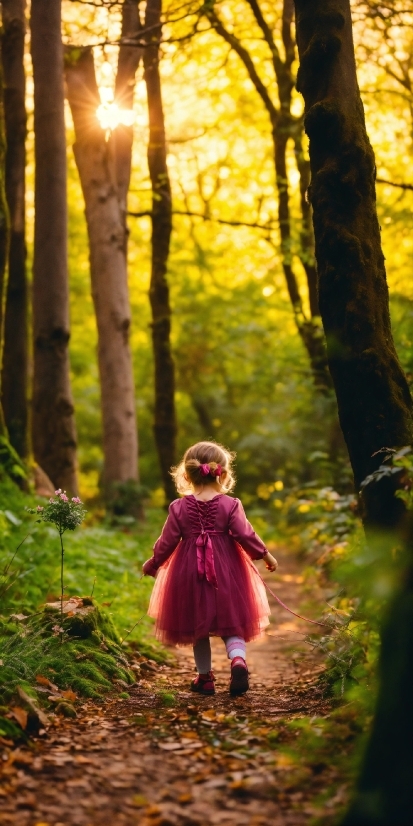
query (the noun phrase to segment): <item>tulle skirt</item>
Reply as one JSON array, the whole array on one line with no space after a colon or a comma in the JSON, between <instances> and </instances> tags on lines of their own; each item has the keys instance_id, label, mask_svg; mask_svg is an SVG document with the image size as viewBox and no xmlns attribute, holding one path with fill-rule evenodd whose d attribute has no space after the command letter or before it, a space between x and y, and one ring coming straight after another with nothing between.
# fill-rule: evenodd
<instances>
[{"instance_id":1,"label":"tulle skirt","mask_svg":"<svg viewBox=\"0 0 413 826\"><path fill-rule=\"evenodd\" d=\"M157 638L168 644L189 644L208 636L239 636L249 641L258 637L269 622L270 609L265 589L253 563L244 550L227 534L213 536L214 559L218 588L213 587L205 578L200 579L198 575L195 541L193 537L182 540L172 555L158 571L147 614L156 619L155 631Z\"/></svg>"}]
</instances>

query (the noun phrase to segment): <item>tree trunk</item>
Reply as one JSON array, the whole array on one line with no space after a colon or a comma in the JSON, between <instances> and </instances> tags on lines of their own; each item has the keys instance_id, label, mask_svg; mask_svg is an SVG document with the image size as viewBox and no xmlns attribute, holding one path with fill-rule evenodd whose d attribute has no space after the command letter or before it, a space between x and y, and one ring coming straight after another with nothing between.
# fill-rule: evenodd
<instances>
[{"instance_id":1,"label":"tree trunk","mask_svg":"<svg viewBox=\"0 0 413 826\"><path fill-rule=\"evenodd\" d=\"M119 50L117 71L115 85L115 101L121 109L132 110L133 106L135 83L135 77L142 55L142 49L138 44L141 27L139 15L139 5L137 0L124 0L122 8L122 19L121 42ZM117 189L117 193L124 225L125 254L127 258L127 248L128 230L126 221L127 213L127 199L130 182L132 157L133 135L133 127L119 124L110 136L109 141L113 155L114 173Z\"/></svg>"},{"instance_id":2,"label":"tree trunk","mask_svg":"<svg viewBox=\"0 0 413 826\"><path fill-rule=\"evenodd\" d=\"M4 101L6 136L5 186L10 218L10 244L8 258L8 277L4 329L4 343L2 369L2 400L5 419L11 443L21 457L26 457L28 452L27 424L28 420L27 388L28 370L28 331L27 306L28 296L26 271L25 216L25 172L26 160L25 149L26 125L24 54L26 0L2 0L2 58L4 78Z\"/></svg>"},{"instance_id":3,"label":"tree trunk","mask_svg":"<svg viewBox=\"0 0 413 826\"><path fill-rule=\"evenodd\" d=\"M166 159L166 143L159 68L159 43L161 32L161 0L147 0L145 26L149 33L144 54L144 65L148 104L150 130L148 152L148 162L152 186L152 262L150 290L149 294L152 312L152 333L155 367L155 411L154 432L166 497L170 502L176 497L176 490L169 472L175 461L176 419L174 397L175 387L174 364L170 342L171 314L167 276L167 265L172 227L172 209L171 190Z\"/></svg>"},{"instance_id":4,"label":"tree trunk","mask_svg":"<svg viewBox=\"0 0 413 826\"><path fill-rule=\"evenodd\" d=\"M73 403L70 387L68 346L69 338L69 323L67 249L66 145L64 113L63 54L61 36L61 3L57 0L51 3L47 0L31 0L31 43L34 85L35 179L35 224L33 280L33 325L34 347L33 407L32 428L34 457L56 485L72 492L77 491L76 460L76 436Z\"/></svg>"},{"instance_id":5,"label":"tree trunk","mask_svg":"<svg viewBox=\"0 0 413 826\"><path fill-rule=\"evenodd\" d=\"M375 199L375 168L373 152L366 133L363 110L357 84L349 5L346 0L333 3L317 0L306 2L295 0L298 16L298 42L301 61L297 86L306 100L305 128L310 138L311 190L319 283L319 302L327 340L328 360L338 400L340 421L348 448L358 490L362 480L380 464L380 457L372 457L381 447L393 447L410 444L412 436L412 403L406 379L398 361L391 330L386 278Z\"/></svg>"},{"instance_id":6,"label":"tree trunk","mask_svg":"<svg viewBox=\"0 0 413 826\"><path fill-rule=\"evenodd\" d=\"M311 207L307 195L310 184L310 162L305 156L303 145L303 128L300 121L299 127L294 132L294 147L296 163L299 174L301 217L300 246L300 259L306 274L311 318L316 318L320 316L318 297L318 284L314 245L314 235L312 221Z\"/></svg>"},{"instance_id":7,"label":"tree trunk","mask_svg":"<svg viewBox=\"0 0 413 826\"><path fill-rule=\"evenodd\" d=\"M331 380L327 365L325 344L323 332L315 317L306 318L298 285L292 262L292 250L290 204L286 157L288 140L290 136L290 117L284 125L281 118L278 118L273 128L273 138L275 153L276 184L278 193L278 220L280 229L282 265L297 328L308 355L316 387L323 392L328 392L331 387ZM312 270L310 261L307 269ZM314 263L312 268L315 272ZM312 299L314 305L314 295Z\"/></svg>"},{"instance_id":8,"label":"tree trunk","mask_svg":"<svg viewBox=\"0 0 413 826\"><path fill-rule=\"evenodd\" d=\"M213 423L210 411L211 404L209 399L196 394L191 397L192 404L198 418L198 420L202 430L202 438L208 440L214 440L216 437L216 428Z\"/></svg>"},{"instance_id":9,"label":"tree trunk","mask_svg":"<svg viewBox=\"0 0 413 826\"><path fill-rule=\"evenodd\" d=\"M5 168L6 144L4 110L4 94L3 77L2 60L0 60L0 360L2 353L4 322L4 298L6 287L6 272L9 243L9 214L6 197L5 186ZM0 439L2 444L4 440L8 441L8 437L2 405L0 403ZM0 50L2 46L2 42L0 39Z\"/></svg>"},{"instance_id":10,"label":"tree trunk","mask_svg":"<svg viewBox=\"0 0 413 826\"><path fill-rule=\"evenodd\" d=\"M9 246L9 215L5 187L5 171L6 141L4 112L2 55L1 53L2 41L0 37L0 306L0 363L1 363L4 317L3 319L4 296L6 285L6 271ZM26 471L16 452L10 444L2 406L0 399L0 465L3 471L20 486L25 487L27 482Z\"/></svg>"},{"instance_id":11,"label":"tree trunk","mask_svg":"<svg viewBox=\"0 0 413 826\"><path fill-rule=\"evenodd\" d=\"M138 449L133 374L129 338L131 320L127 279L125 228L124 216L118 198L116 181L114 177L112 150L96 118L96 110L100 102L95 73L92 48L81 49L68 47L66 51L66 69L67 93L74 123L76 139L74 153L84 196L90 249L92 292L98 328L98 360L101 386L104 462L103 484L109 498L114 484L138 479Z\"/></svg>"},{"instance_id":12,"label":"tree trunk","mask_svg":"<svg viewBox=\"0 0 413 826\"><path fill-rule=\"evenodd\" d=\"M291 32L293 20L293 0L283 0L282 35L285 56L283 60L271 28L267 23L258 0L247 0L271 54L280 104L276 105L268 88L261 78L249 52L236 36L227 30L212 5L205 8L205 13L218 34L233 48L240 58L269 115L273 140L276 187L278 199L278 215L281 245L282 266L298 332L307 352L315 385L323 393L329 393L332 385L327 365L324 337L319 320L319 313L317 295L317 278L314 263L313 234L311 228L311 209L306 200L306 192L308 184L308 169L303 152L297 152L297 145L303 125L291 114L292 91L294 87L292 68L295 58L295 45ZM306 316L293 264L290 209L286 155L288 142L291 138L295 141L297 166L300 179L302 221L300 259L307 276L310 308L310 319Z\"/></svg>"},{"instance_id":13,"label":"tree trunk","mask_svg":"<svg viewBox=\"0 0 413 826\"><path fill-rule=\"evenodd\" d=\"M340 421L348 448L358 490L363 479L377 468L383 456L380 450L410 444L412 439L412 403L406 380L397 357L391 332L387 284L376 209L374 155L366 133L363 110L357 82L349 0L296 0L297 30L300 66L297 84L305 99L305 129L310 138L311 192L319 284L320 308L327 340L328 359L337 397ZM401 589L392 600L383 632L380 664L381 682L376 713L355 800L344 821L347 826L406 826L413 821L413 705L411 700L413 685L413 555L410 541ZM365 497L365 522L369 528L397 530L401 515L400 502L394 496L394 487L384 482L369 486L377 491Z\"/></svg>"}]
</instances>

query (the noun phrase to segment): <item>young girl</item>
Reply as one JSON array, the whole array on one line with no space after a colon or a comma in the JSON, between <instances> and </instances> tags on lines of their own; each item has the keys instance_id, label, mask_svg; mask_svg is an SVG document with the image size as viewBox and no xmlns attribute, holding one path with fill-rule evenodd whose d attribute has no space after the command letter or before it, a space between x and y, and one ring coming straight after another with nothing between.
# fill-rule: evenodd
<instances>
[{"instance_id":1,"label":"young girl","mask_svg":"<svg viewBox=\"0 0 413 826\"><path fill-rule=\"evenodd\" d=\"M210 442L199 442L187 450L181 463L172 471L178 492L187 495L170 503L168 517L160 537L155 544L153 557L144 563L143 574L157 576L148 611L149 615L156 618L156 632L159 639L172 644L192 644L198 676L191 684L191 690L203 694L214 694L214 676L211 669L210 635L222 636L231 664L230 694L234 695L246 692L249 687L246 659L246 642L256 638L268 623L269 607L264 587L250 559L263 559L271 572L279 565L247 520L241 502L227 495L234 487L235 481L232 470L233 455L220 445Z\"/></svg>"}]
</instances>

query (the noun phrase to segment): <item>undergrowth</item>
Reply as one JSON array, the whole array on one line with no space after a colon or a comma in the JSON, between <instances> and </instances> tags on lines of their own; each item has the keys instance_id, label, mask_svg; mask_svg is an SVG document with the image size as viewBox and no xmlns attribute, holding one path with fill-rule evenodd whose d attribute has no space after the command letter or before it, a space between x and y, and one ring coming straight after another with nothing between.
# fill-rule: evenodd
<instances>
[{"instance_id":1,"label":"undergrowth","mask_svg":"<svg viewBox=\"0 0 413 826\"><path fill-rule=\"evenodd\" d=\"M48 680L59 690L69 689L81 696L97 698L113 688L125 688L136 679L128 667L127 652L129 646L134 653L161 661L167 659L166 651L149 635L151 620L145 615L153 580L141 578L141 564L150 554L154 538L160 531L164 516L162 511L149 511L145 521L139 523L130 520L128 524L116 529L105 521L95 524L91 514L86 525L73 534L68 534L65 543L65 600L73 595L88 594L81 603L91 608L82 615L74 610L69 617L60 614L60 561L58 536L54 527L41 522L35 522L25 509L41 501L23 492L7 479L0 481L1 502L0 519L0 707L15 702L18 687L44 705L51 691L41 681ZM7 720L1 730L13 728L15 722Z\"/></svg>"},{"instance_id":2,"label":"undergrowth","mask_svg":"<svg viewBox=\"0 0 413 826\"><path fill-rule=\"evenodd\" d=\"M131 523L116 529L103 520L95 523L93 514L89 514L85 527L65 536L65 594L92 595L98 605L103 606L107 614L113 617L122 639L137 624L128 638L141 650L156 659L165 659L164 650L155 641L148 646L152 621L145 615L154 580L140 577L142 562L149 557L154 540L160 532L165 516L161 509L148 509L144 521ZM10 481L2 480L0 484L0 614L7 617L14 613L35 614L41 605L58 599L60 568L59 546L55 528L43 523L33 523L33 518L24 510L27 505L35 505L41 500L22 493ZM16 548L24 540L6 576L2 578L2 573L10 561Z\"/></svg>"}]
</instances>

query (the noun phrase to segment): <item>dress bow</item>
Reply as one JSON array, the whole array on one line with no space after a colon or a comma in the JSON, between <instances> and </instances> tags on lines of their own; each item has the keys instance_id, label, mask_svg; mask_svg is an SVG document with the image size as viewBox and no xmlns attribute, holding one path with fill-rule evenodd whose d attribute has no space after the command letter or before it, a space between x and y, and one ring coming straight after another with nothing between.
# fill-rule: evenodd
<instances>
[{"instance_id":1,"label":"dress bow","mask_svg":"<svg viewBox=\"0 0 413 826\"><path fill-rule=\"evenodd\" d=\"M202 580L203 576L213 587L218 588L214 562L214 553L210 535L208 531L203 531L198 536L196 540L198 578Z\"/></svg>"}]
</instances>

